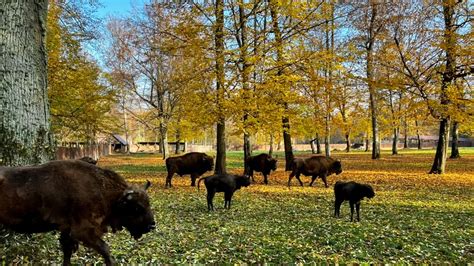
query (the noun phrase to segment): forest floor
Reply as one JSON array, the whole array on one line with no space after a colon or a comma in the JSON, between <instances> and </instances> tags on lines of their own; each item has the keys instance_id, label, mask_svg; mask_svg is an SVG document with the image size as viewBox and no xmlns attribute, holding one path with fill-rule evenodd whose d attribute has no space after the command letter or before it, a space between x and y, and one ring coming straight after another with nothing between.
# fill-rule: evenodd
<instances>
[{"instance_id":1,"label":"forest floor","mask_svg":"<svg viewBox=\"0 0 474 266\"><path fill-rule=\"evenodd\" d=\"M231 210L225 210L222 193L214 198L215 212L207 212L205 188L190 187L190 178L175 176L172 181L174 188L164 189L166 169L159 155L150 154L120 155L104 157L99 160L99 166L116 170L130 182L143 183L149 179L153 184L149 191L158 230L145 235L138 241L134 241L127 232L106 235L106 241L111 245L111 252L118 263L164 263L168 264L185 263L259 263L309 263L313 262L350 263L432 263L437 262L474 263L474 149L461 149L462 158L448 161L446 175L427 175L434 156L434 150L402 150L399 155L391 156L386 150L379 161L370 160L370 154L364 152L334 153L332 157L341 158L344 172L337 176L333 175L328 178L329 189L318 179L313 187L307 187L311 177L301 177L306 186L300 187L293 178L292 188L288 189L287 184L289 172L284 172L284 157L282 153L277 153L279 160L278 170L270 175L269 185L263 185L263 177L257 172L254 184L235 193ZM62 258L57 233L22 235L0 230L0 264L21 263L46 264L61 263ZM338 180L352 180L373 185L376 197L361 203L361 222L350 222L350 211L347 201L341 208L341 219L333 218L334 206L333 184ZM81 264L103 262L96 253L81 246L78 253L73 256L72 262ZM243 168L242 152L229 152L227 158L228 172L242 174ZM296 157L306 157L309 153L297 153Z\"/></svg>"}]
</instances>

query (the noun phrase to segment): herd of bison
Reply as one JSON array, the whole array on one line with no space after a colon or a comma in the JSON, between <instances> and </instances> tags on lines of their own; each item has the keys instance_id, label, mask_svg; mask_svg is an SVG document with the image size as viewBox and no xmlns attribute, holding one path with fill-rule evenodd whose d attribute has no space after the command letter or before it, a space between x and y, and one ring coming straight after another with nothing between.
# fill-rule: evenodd
<instances>
[{"instance_id":1,"label":"herd of bison","mask_svg":"<svg viewBox=\"0 0 474 266\"><path fill-rule=\"evenodd\" d=\"M110 229L115 232L125 228L136 239L155 229L155 222L146 190L151 185L149 181L141 187L129 184L118 174L113 171L96 166L97 161L87 157L77 160L53 161L38 166L16 167L0 167L0 224L20 233L37 233L53 231L60 231L60 242L64 257L63 261L65 265L71 264L71 256L78 248L79 242L97 252L104 258L106 265L114 264L108 246L101 238ZM209 212L214 209L213 198L217 192L224 192L225 208L230 208L233 194L242 187L250 186L255 171L264 175L264 183L268 184L268 175L277 168L277 160L266 154L262 154L250 157L245 163L244 175L223 174L204 177L197 179L205 173L213 170L214 158L203 153L193 152L180 156L168 158L166 162L167 174L165 187L171 187L172 178L174 174L191 176L191 186L199 186L203 180L207 190L207 204ZM300 175L312 177L310 187L319 176L327 188L327 176L334 174L339 175L342 171L341 161L328 157L315 156L304 159L294 159L288 182L288 188L294 176L303 187ZM352 221L355 207L359 222L360 201L365 197L372 198L375 194L370 185L353 182L336 181L334 188L335 199L334 216L338 217L341 204L345 201L349 201Z\"/></svg>"}]
</instances>

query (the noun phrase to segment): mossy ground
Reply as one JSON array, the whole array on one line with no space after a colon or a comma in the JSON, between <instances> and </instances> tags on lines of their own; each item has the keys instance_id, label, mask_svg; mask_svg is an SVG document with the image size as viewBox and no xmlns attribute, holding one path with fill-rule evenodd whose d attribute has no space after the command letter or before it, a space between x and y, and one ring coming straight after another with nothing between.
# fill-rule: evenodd
<instances>
[{"instance_id":1,"label":"mossy ground","mask_svg":"<svg viewBox=\"0 0 474 266\"><path fill-rule=\"evenodd\" d=\"M449 160L446 175L428 175L434 154L434 150L404 150L396 157L384 152L382 159L375 161L370 159L370 154L362 152L347 153L336 153L332 156L342 159L344 171L341 175L328 177L330 188L325 188L320 180L315 182L315 187L307 187L310 177L302 177L306 187L300 188L294 179L291 190L286 187L289 172L284 172L284 157L279 153L279 169L269 177L270 185L263 185L263 176L256 174L256 183L235 193L232 210L223 210L223 197L219 193L215 199L216 212L208 212L206 206L205 189L190 188L190 177L174 176L172 189L164 189L166 171L163 160L157 155L110 156L100 159L99 165L116 170L130 182L141 183L148 179L153 182L150 194L158 230L146 235L136 243L126 232L106 235L106 239L117 262L122 263L278 263L340 262L430 263L437 262L468 263L474 261L474 149L462 149L462 159ZM20 235L0 230L0 263L60 263L62 258L57 234ZM347 202L342 206L340 219L333 218L333 185L337 180L351 180L371 184L375 189L376 197L362 202L360 223L349 223L350 210ZM73 263L102 263L101 258L94 252L81 247L78 253L73 256ZM232 152L228 154L228 172L242 173L242 152ZM306 152L296 156L309 156Z\"/></svg>"}]
</instances>

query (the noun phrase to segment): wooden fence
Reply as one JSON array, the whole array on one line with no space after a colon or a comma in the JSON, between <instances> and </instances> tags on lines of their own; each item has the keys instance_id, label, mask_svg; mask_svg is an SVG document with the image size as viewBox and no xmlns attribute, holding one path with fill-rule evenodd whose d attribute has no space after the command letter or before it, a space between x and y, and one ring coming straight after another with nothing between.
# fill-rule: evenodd
<instances>
[{"instance_id":1,"label":"wooden fence","mask_svg":"<svg viewBox=\"0 0 474 266\"><path fill-rule=\"evenodd\" d=\"M110 144L106 143L93 144L75 143L67 143L58 147L56 153L56 159L58 160L73 159L77 159L86 156L88 156L94 159L98 159L100 157L109 155L111 152Z\"/></svg>"}]
</instances>

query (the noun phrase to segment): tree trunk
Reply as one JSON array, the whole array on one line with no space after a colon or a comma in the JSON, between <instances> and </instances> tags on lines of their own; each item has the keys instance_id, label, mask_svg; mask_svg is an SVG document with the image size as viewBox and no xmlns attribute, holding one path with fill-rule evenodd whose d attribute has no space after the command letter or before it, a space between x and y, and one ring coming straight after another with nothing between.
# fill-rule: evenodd
<instances>
[{"instance_id":1,"label":"tree trunk","mask_svg":"<svg viewBox=\"0 0 474 266\"><path fill-rule=\"evenodd\" d=\"M271 157L273 153L273 148L274 138L273 134L270 134L270 139L269 148L269 152L268 152Z\"/></svg>"},{"instance_id":2,"label":"tree trunk","mask_svg":"<svg viewBox=\"0 0 474 266\"><path fill-rule=\"evenodd\" d=\"M459 148L458 137L458 131L459 123L456 121L453 122L452 133L452 143L451 148L452 146L450 158L452 159L459 158L460 158Z\"/></svg>"},{"instance_id":3,"label":"tree trunk","mask_svg":"<svg viewBox=\"0 0 474 266\"><path fill-rule=\"evenodd\" d=\"M454 80L456 59L455 61L456 37L455 31L456 29L454 14L454 8L457 3L450 0L443 0L442 4L443 8L444 21L445 27L444 31L445 59L445 66L444 71L442 74L442 80L440 98L441 108L441 115L439 131L439 137L437 149L432 167L429 173L432 174L444 174L445 170L449 140L449 135L450 119L449 115L443 111L447 110L450 103L447 90Z\"/></svg>"},{"instance_id":4,"label":"tree trunk","mask_svg":"<svg viewBox=\"0 0 474 266\"><path fill-rule=\"evenodd\" d=\"M47 64L45 44L47 4L47 0L39 1L2 1L0 7L0 64L0 165L14 166L44 163L54 158L54 151L55 147L52 134L50 130L50 117L47 86Z\"/></svg>"},{"instance_id":5,"label":"tree trunk","mask_svg":"<svg viewBox=\"0 0 474 266\"><path fill-rule=\"evenodd\" d=\"M314 139L310 141L310 145L312 153L312 154L316 154L316 147L315 143L316 139Z\"/></svg>"},{"instance_id":6,"label":"tree trunk","mask_svg":"<svg viewBox=\"0 0 474 266\"><path fill-rule=\"evenodd\" d=\"M436 153L435 155L435 159L431 169L429 173L432 174L443 174L445 171L447 153L449 140L449 123L450 123L449 119L445 118L440 121L439 136Z\"/></svg>"},{"instance_id":7,"label":"tree trunk","mask_svg":"<svg viewBox=\"0 0 474 266\"><path fill-rule=\"evenodd\" d=\"M346 152L350 152L351 150L351 148L350 135L348 134L345 135L346 145Z\"/></svg>"},{"instance_id":8,"label":"tree trunk","mask_svg":"<svg viewBox=\"0 0 474 266\"><path fill-rule=\"evenodd\" d=\"M176 133L176 137L174 138L176 138L175 153L175 154L179 154L180 152L180 142L181 134L180 129L177 129Z\"/></svg>"},{"instance_id":9,"label":"tree trunk","mask_svg":"<svg viewBox=\"0 0 474 266\"><path fill-rule=\"evenodd\" d=\"M325 132L326 130L325 139L325 155L326 157L330 157L331 156L330 145L330 132L329 117L325 117Z\"/></svg>"},{"instance_id":10,"label":"tree trunk","mask_svg":"<svg viewBox=\"0 0 474 266\"><path fill-rule=\"evenodd\" d=\"M319 154L322 154L322 152L320 140L319 136L317 133L316 140L316 144L317 152L315 153Z\"/></svg>"},{"instance_id":11,"label":"tree trunk","mask_svg":"<svg viewBox=\"0 0 474 266\"><path fill-rule=\"evenodd\" d=\"M399 133L399 129L400 128L396 127L394 128L393 129L393 134L392 151L392 155L397 155L398 153L398 149Z\"/></svg>"},{"instance_id":12,"label":"tree trunk","mask_svg":"<svg viewBox=\"0 0 474 266\"><path fill-rule=\"evenodd\" d=\"M275 38L276 50L277 53L276 58L278 69L277 76L283 76L283 71L282 66L284 65L283 50L283 41L280 29L278 23L278 16L277 7L273 0L269 0L269 4L272 21L272 27ZM285 170L287 171L291 170L291 166L294 158L292 147L290 131L290 124L288 116L285 114L282 118L283 135L285 154ZM288 103L284 102L283 105L286 113L288 109Z\"/></svg>"},{"instance_id":13,"label":"tree trunk","mask_svg":"<svg viewBox=\"0 0 474 266\"><path fill-rule=\"evenodd\" d=\"M216 129L216 136L217 140L216 142L217 148L215 170L215 174L222 174L226 173L226 154L225 131L225 121L224 110L222 108L225 94L224 85L224 31L223 32L224 24L224 0L217 0L215 6L215 15L216 19L215 24L215 38L216 70L216 81L217 103L218 109L219 111Z\"/></svg>"},{"instance_id":14,"label":"tree trunk","mask_svg":"<svg viewBox=\"0 0 474 266\"><path fill-rule=\"evenodd\" d=\"M410 148L408 146L408 123L406 117L404 119L404 144L403 148L406 149Z\"/></svg>"},{"instance_id":15,"label":"tree trunk","mask_svg":"<svg viewBox=\"0 0 474 266\"><path fill-rule=\"evenodd\" d=\"M417 149L420 150L422 149L422 143L420 134L419 129L419 127L418 120L415 120L416 131L417 139Z\"/></svg>"},{"instance_id":16,"label":"tree trunk","mask_svg":"<svg viewBox=\"0 0 474 266\"><path fill-rule=\"evenodd\" d=\"M248 133L244 133L244 169L248 169L247 160L251 155L251 150L250 137Z\"/></svg>"},{"instance_id":17,"label":"tree trunk","mask_svg":"<svg viewBox=\"0 0 474 266\"><path fill-rule=\"evenodd\" d=\"M159 132L160 134L160 143L162 155L162 158L165 159L169 156L169 151L167 133L168 129L167 128L167 124L163 121L161 121L160 124ZM163 117L162 120L164 120Z\"/></svg>"},{"instance_id":18,"label":"tree trunk","mask_svg":"<svg viewBox=\"0 0 474 266\"><path fill-rule=\"evenodd\" d=\"M370 142L369 133L368 130L365 134L365 152L367 152L371 149L369 148L370 146Z\"/></svg>"}]
</instances>

